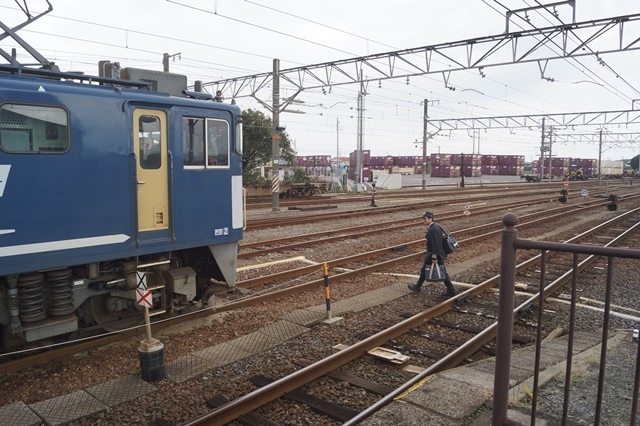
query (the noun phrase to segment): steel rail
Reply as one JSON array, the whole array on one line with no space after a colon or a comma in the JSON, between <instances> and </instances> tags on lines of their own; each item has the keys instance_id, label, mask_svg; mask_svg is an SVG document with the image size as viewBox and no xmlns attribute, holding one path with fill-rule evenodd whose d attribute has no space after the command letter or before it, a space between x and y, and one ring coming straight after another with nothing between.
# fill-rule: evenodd
<instances>
[{"instance_id":1,"label":"steel rail","mask_svg":"<svg viewBox=\"0 0 640 426\"><path fill-rule=\"evenodd\" d=\"M346 217L356 214L378 214L399 211L411 210L419 207L424 208L426 201L420 201L418 202L405 204L400 206L380 207L366 207L350 209L337 212L321 214L309 215L301 217L293 217L289 216L280 218L256 219L248 221L247 229L251 230L269 228L287 225L292 225ZM464 198L463 197L440 201L434 205L439 205L469 202L469 197ZM499 194L495 195L488 195L472 199L477 202L494 200L495 199L503 199L504 195ZM607 189L602 189L597 193L606 193ZM534 193L537 197L541 191L535 191ZM548 190L549 195L556 195L550 190ZM520 196L525 195L521 191Z\"/></svg>"},{"instance_id":2,"label":"steel rail","mask_svg":"<svg viewBox=\"0 0 640 426\"><path fill-rule=\"evenodd\" d=\"M131 338L143 335L145 330L136 328L127 330L79 343L69 342L70 346L34 355L26 358L0 363L0 374L6 374L49 362L86 350L116 342L126 338ZM219 312L242 308L272 300L292 294L308 290L324 283L323 279L319 279L286 289L250 298L243 299L174 318L168 318L152 323L153 327L158 330L164 329L181 323L208 316L215 312ZM365 268L343 273L332 277L332 282L338 282L356 275L376 270L376 265L372 265ZM417 259L421 257L424 252L419 252L411 255L383 262L380 267L392 266L395 262L399 263L404 261ZM470 243L494 233L494 232L459 241L463 243ZM482 225L464 230L455 231L459 233L467 232L471 230L493 225L494 224ZM524 227L530 223L519 225ZM636 195L628 198L636 198ZM547 217L539 220L547 220ZM422 240L418 241L423 244Z\"/></svg>"},{"instance_id":3,"label":"steel rail","mask_svg":"<svg viewBox=\"0 0 640 426\"><path fill-rule=\"evenodd\" d=\"M432 319L449 311L458 300L489 290L499 282L499 275L490 279L433 307L344 349L332 355L267 385L181 425L184 426L207 425L223 425L288 393L359 357L364 353L391 340ZM343 425L354 425L365 419L403 393L429 376L457 365L495 337L497 330L497 321L480 333L447 355L352 419ZM640 210L638 208L603 223L569 240L573 241L591 234L629 214ZM514 309L514 318L527 305L523 304ZM562 247L563 243L555 243ZM630 251L634 250L620 249Z\"/></svg>"},{"instance_id":4,"label":"steel rail","mask_svg":"<svg viewBox=\"0 0 640 426\"><path fill-rule=\"evenodd\" d=\"M270 246L269 248L252 251L243 252L238 254L238 259L253 257L275 252L303 247L313 244L321 244L343 239L355 235L359 237L379 232L405 228L413 222L416 226L422 224L415 218L375 223L375 228L370 224L349 228L348 233L340 230L325 231L300 235L292 237L260 241L240 245L241 250L255 247ZM503 209L512 209L546 201L548 197L544 197L539 199L533 199L523 203L522 201L501 204L497 206L474 209L474 215L491 212ZM459 217L459 212L455 211L447 211L438 214L439 222L445 220ZM545 213L558 209L568 209L575 205L566 205L550 210L545 211ZM304 240L301 242L272 247L274 246L272 245L285 243L298 240ZM309 239L311 238L340 233L338 235L312 240ZM470 228L462 231L453 231L457 234L464 232L469 232ZM589 201L593 204L601 202L597 200ZM590 202L582 202L577 205L584 205ZM525 217L529 216L529 214L522 216Z\"/></svg>"},{"instance_id":5,"label":"steel rail","mask_svg":"<svg viewBox=\"0 0 640 426\"><path fill-rule=\"evenodd\" d=\"M342 426L354 426L369 417L400 395L427 377L440 371L438 364L443 363L450 356L455 360L461 361L470 354L465 347L469 343L469 348L476 347L477 343L471 345L471 340L482 339L479 343L486 344L497 336L498 322L496 321L479 334L419 374L347 422ZM577 241L602 229L632 213L639 212L639 207L609 220L562 243L536 242L538 241L516 239L518 248L527 249L535 249L541 246L545 249L550 245L557 251L570 251L580 247L581 251L591 251L595 254L602 253L602 248L597 246L589 247L580 246L570 243ZM573 267L570 270L555 280L542 290L542 295L544 299L548 298L551 294L572 279ZM536 301L540 299L540 290L525 301L513 309L513 317L514 321L522 310L526 309ZM487 291L499 283L500 275L497 275L469 290L475 290L482 285ZM531 259L516 265L516 274L532 266L531 260L541 261L544 255L540 254ZM618 255L631 258L639 258L637 250L619 248L615 250ZM608 243L605 247L617 242L640 225L640 221L624 231ZM591 255L590 259L586 259L581 263L582 267L578 270L578 274L588 264L594 261L595 257ZM460 299L465 292L455 297ZM470 292L477 295L477 292Z\"/></svg>"},{"instance_id":6,"label":"steel rail","mask_svg":"<svg viewBox=\"0 0 640 426\"><path fill-rule=\"evenodd\" d=\"M319 271L319 265L309 265L298 268L284 271L269 275L266 275L243 281L238 282L235 286L243 288L252 288L266 283L304 275ZM391 252L395 252L402 248L407 248L420 245L424 245L424 239L419 239L404 243L367 252L332 260L326 262L330 268L338 267L347 264L382 255ZM528 226L536 224L540 222L559 217L581 210L593 207L593 205L576 207L572 210L558 213L550 216L546 215L538 219L519 225L522 226ZM388 262L394 262L399 263L416 259L424 255L424 251L420 251L409 255L399 257L379 264L380 265L389 266ZM487 233L458 241L463 244L475 242L492 235L497 235L501 232L501 228ZM464 230L455 231L459 234L480 230L501 225L501 221L497 221L487 224L478 226ZM276 295L275 298L281 297L280 294L285 295L291 294L289 290L293 288L299 288L317 281L311 281L288 289L279 290L269 293ZM348 278L349 271L332 277L333 282ZM533 215L539 215L545 212L521 216L524 218ZM597 206L606 203L603 201L593 204ZM264 294L259 297L268 297Z\"/></svg>"},{"instance_id":7,"label":"steel rail","mask_svg":"<svg viewBox=\"0 0 640 426\"><path fill-rule=\"evenodd\" d=\"M416 197L427 195L431 196L444 195L449 195L451 190L458 190L462 192L473 193L496 191L490 186L506 186L532 184L522 180L507 182L467 183L464 188L459 188L451 184L441 184L429 185L429 188L434 190L427 193L423 190L388 190L380 191L376 197L382 199ZM371 195L363 192L364 195L349 195L342 193L333 193L329 192L315 197L287 198L280 201L280 206L291 206L299 204L320 204L329 200L334 203L341 203L365 201L370 201ZM270 197L255 197L247 199L247 206L252 209L263 208L270 208L272 205L271 201L267 202L263 200ZM550 182L538 182L534 184L543 186L558 185L558 181ZM581 182L589 186L597 186L597 180ZM403 186L403 188L413 188L407 187ZM445 189L441 188L449 187Z\"/></svg>"}]
</instances>

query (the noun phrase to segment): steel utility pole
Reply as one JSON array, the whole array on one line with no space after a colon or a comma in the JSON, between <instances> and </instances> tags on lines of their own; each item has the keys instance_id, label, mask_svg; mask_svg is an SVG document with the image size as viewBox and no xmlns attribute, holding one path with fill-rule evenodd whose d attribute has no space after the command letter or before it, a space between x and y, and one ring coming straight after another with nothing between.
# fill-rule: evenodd
<instances>
[{"instance_id":1,"label":"steel utility pole","mask_svg":"<svg viewBox=\"0 0 640 426\"><path fill-rule=\"evenodd\" d=\"M549 161L549 180L547 181L551 182L552 178L551 168L552 156L552 144L553 130L553 126L550 126L549 131L549 153L548 157Z\"/></svg>"},{"instance_id":2,"label":"steel utility pole","mask_svg":"<svg viewBox=\"0 0 640 426\"><path fill-rule=\"evenodd\" d=\"M339 143L339 118L336 118L336 166L335 173L336 179L340 179L338 174L340 159L339 161L340 156Z\"/></svg>"},{"instance_id":3,"label":"steel utility pole","mask_svg":"<svg viewBox=\"0 0 640 426\"><path fill-rule=\"evenodd\" d=\"M271 178L272 198L272 211L279 211L279 167L280 147L279 143L280 135L279 117L280 99L280 94L279 79L280 75L279 68L279 59L273 59L273 75L272 79L273 85L272 118L273 123L272 136L272 174Z\"/></svg>"},{"instance_id":4,"label":"steel utility pole","mask_svg":"<svg viewBox=\"0 0 640 426\"><path fill-rule=\"evenodd\" d=\"M601 166L602 146L602 129L600 129L599 134L599 146L598 165L598 186L600 186L601 182Z\"/></svg>"},{"instance_id":5,"label":"steel utility pole","mask_svg":"<svg viewBox=\"0 0 640 426\"><path fill-rule=\"evenodd\" d=\"M428 99L424 99L423 125L423 138L422 173L422 190L426 190L426 184L427 162L427 139L428 139L427 135L428 119Z\"/></svg>"},{"instance_id":6,"label":"steel utility pole","mask_svg":"<svg viewBox=\"0 0 640 426\"><path fill-rule=\"evenodd\" d=\"M358 191L358 185L363 183L363 179L362 175L363 169L363 153L364 123L364 99L366 92L364 82L361 73L360 78L360 90L358 96L358 126L357 133L356 172L356 187Z\"/></svg>"},{"instance_id":7,"label":"steel utility pole","mask_svg":"<svg viewBox=\"0 0 640 426\"><path fill-rule=\"evenodd\" d=\"M545 140L545 117L543 117L542 120L541 140L540 153L540 182L543 182L544 174L544 162Z\"/></svg>"}]
</instances>

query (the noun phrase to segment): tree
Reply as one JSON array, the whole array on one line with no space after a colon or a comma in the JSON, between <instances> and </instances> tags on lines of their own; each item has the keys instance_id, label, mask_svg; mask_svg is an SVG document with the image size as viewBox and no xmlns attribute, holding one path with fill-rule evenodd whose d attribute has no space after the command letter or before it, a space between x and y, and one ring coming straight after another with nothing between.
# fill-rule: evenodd
<instances>
[{"instance_id":1,"label":"tree","mask_svg":"<svg viewBox=\"0 0 640 426\"><path fill-rule=\"evenodd\" d=\"M249 109L243 112L243 180L248 183L254 183L258 181L259 174L255 170L271 161L272 153L272 136L273 128L272 119L264 115L261 111ZM292 164L296 156L295 152L292 148L289 135L284 131L280 133L280 155L282 159Z\"/></svg>"},{"instance_id":2,"label":"tree","mask_svg":"<svg viewBox=\"0 0 640 426\"><path fill-rule=\"evenodd\" d=\"M640 170L640 155L637 155L631 159L630 161L630 165L635 171Z\"/></svg>"}]
</instances>

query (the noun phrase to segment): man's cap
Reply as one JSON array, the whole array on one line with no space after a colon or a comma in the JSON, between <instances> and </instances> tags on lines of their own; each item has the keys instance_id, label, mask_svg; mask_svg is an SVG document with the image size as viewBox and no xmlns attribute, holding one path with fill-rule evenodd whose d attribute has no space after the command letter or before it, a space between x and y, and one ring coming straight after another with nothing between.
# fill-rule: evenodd
<instances>
[{"instance_id":1,"label":"man's cap","mask_svg":"<svg viewBox=\"0 0 640 426\"><path fill-rule=\"evenodd\" d=\"M422 215L421 217L423 218L423 219L428 217L429 218L433 218L433 213L429 211L425 211Z\"/></svg>"}]
</instances>

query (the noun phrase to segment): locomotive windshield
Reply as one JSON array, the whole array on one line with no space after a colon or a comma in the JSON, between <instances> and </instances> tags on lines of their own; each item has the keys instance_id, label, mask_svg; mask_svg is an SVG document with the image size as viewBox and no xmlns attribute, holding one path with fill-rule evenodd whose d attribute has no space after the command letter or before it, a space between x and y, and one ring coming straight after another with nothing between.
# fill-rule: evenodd
<instances>
[{"instance_id":1,"label":"locomotive windshield","mask_svg":"<svg viewBox=\"0 0 640 426\"><path fill-rule=\"evenodd\" d=\"M31 153L59 153L67 151L69 147L68 116L64 109L55 107L15 104L5 104L0 107L0 147L6 152Z\"/></svg>"}]
</instances>

